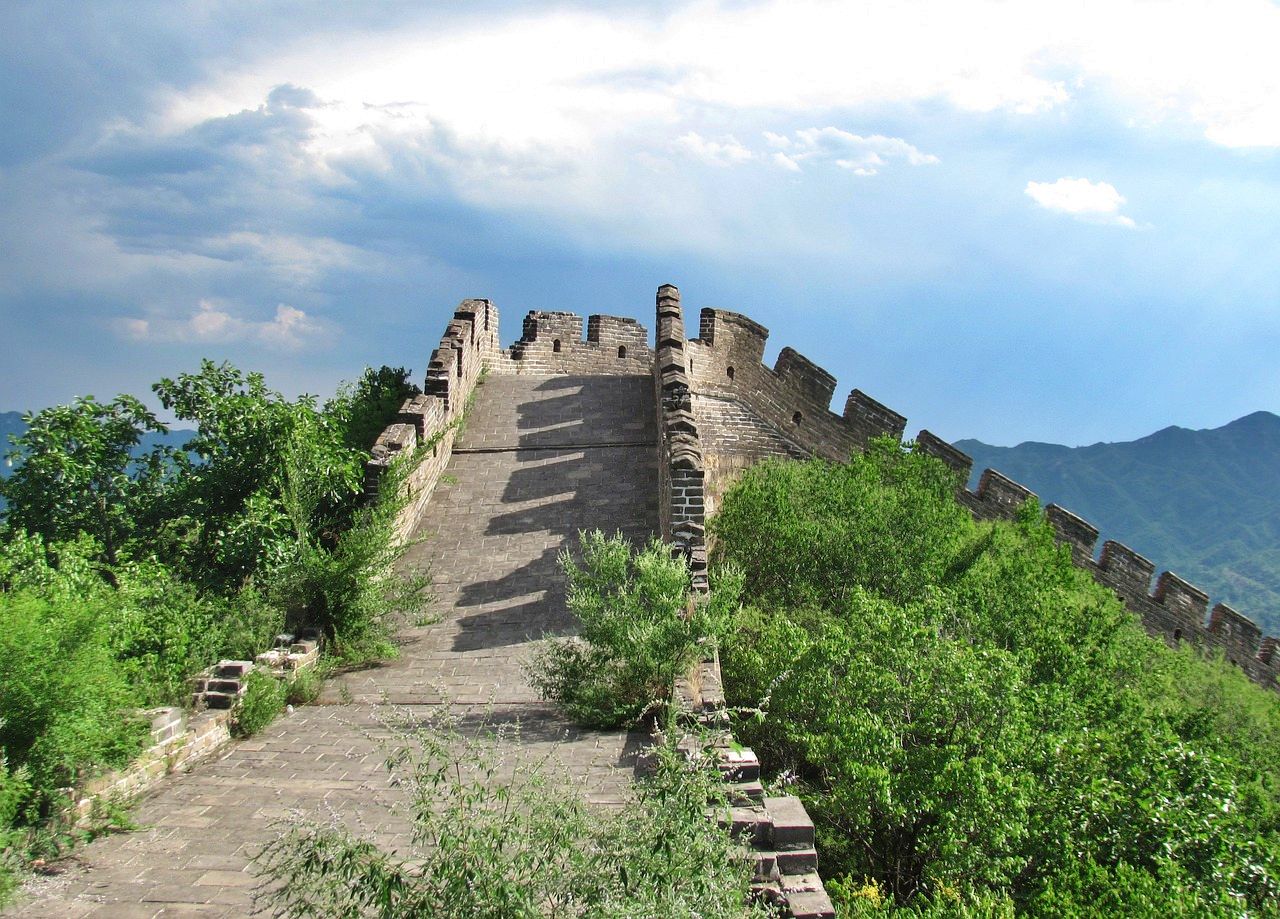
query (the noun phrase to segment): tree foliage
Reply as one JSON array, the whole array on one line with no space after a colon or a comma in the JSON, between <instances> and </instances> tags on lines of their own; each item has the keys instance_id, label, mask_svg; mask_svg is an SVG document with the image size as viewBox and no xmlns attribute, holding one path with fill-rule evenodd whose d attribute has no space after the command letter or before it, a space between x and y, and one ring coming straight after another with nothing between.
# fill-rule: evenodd
<instances>
[{"instance_id":1,"label":"tree foliage","mask_svg":"<svg viewBox=\"0 0 1280 919\"><path fill-rule=\"evenodd\" d=\"M371 369L322 408L312 396L290 400L268 388L262 375L205 360L196 372L162 380L154 387L167 411L197 429L183 449L143 446L148 436L167 430L140 401L125 395L105 404L88 397L27 416L28 430L15 441L15 474L0 485L7 502L0 538L0 853L55 815L65 789L130 759L146 735L146 724L129 714L141 707L186 702L190 676L222 657L253 658L285 627L319 626L336 652L349 660L394 654L390 639L397 615L417 615L427 598L425 574L396 570L401 551L391 525L399 508L398 468L376 502L363 502L360 486L369 430L382 427L399 408L399 395L412 389L402 368ZM251 707L238 715L238 729L257 730L278 710L285 689L257 681Z\"/></svg>"},{"instance_id":2,"label":"tree foliage","mask_svg":"<svg viewBox=\"0 0 1280 919\"><path fill-rule=\"evenodd\" d=\"M148 521L168 479L173 452L160 445L139 456L137 452L143 433L167 430L137 398L123 394L105 405L88 395L73 402L24 415L25 432L15 438L9 461L17 461L13 476L0 482L0 494L8 504L6 515L9 525L42 535L52 543L86 534L97 540L108 562L115 564L120 549L140 523Z\"/></svg>"},{"instance_id":3,"label":"tree foliage","mask_svg":"<svg viewBox=\"0 0 1280 919\"><path fill-rule=\"evenodd\" d=\"M575 721L592 727L614 727L633 724L647 711L667 704L676 678L684 675L699 656L710 654L726 628L737 595L734 576L726 572L722 587L711 599L694 601L690 594L688 564L656 540L636 551L620 533L610 537L597 530L580 533L581 563L566 551L559 559L568 584L567 600L580 629L577 637L545 641L529 668L533 684L545 697L560 702Z\"/></svg>"},{"instance_id":4,"label":"tree foliage","mask_svg":"<svg viewBox=\"0 0 1280 919\"><path fill-rule=\"evenodd\" d=\"M1280 886L1280 702L1226 665L1151 641L1117 599L1074 566L1033 504L1013 522L977 523L953 500L956 481L940 462L883 440L847 465L815 461L757 466L731 488L713 525L718 559L743 565L751 607L739 616L721 651L730 702L764 709L764 719L740 726L776 774L793 777L817 822L823 867L849 916L901 910L926 915L1272 915Z\"/></svg>"}]
</instances>

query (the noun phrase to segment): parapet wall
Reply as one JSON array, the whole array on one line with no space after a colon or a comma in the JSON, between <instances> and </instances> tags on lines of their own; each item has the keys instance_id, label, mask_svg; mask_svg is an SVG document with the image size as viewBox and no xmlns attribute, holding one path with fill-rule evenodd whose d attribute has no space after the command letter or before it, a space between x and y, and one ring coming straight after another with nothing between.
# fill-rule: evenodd
<instances>
[{"instance_id":1,"label":"parapet wall","mask_svg":"<svg viewBox=\"0 0 1280 919\"><path fill-rule=\"evenodd\" d=\"M1045 514L1059 541L1069 546L1075 563L1090 572L1098 582L1110 588L1130 610L1138 614L1147 631L1174 646L1184 642L1202 650L1221 653L1232 663L1240 667L1253 681L1276 690L1280 669L1276 638L1265 638L1257 624L1222 602L1215 605L1210 613L1208 595L1169 570L1161 573L1151 588L1156 566L1131 548L1113 540L1105 541L1098 558L1093 557L1099 529L1056 503L1046 506ZM962 486L957 498L980 519L1010 519L1026 500L1038 498L1032 491L992 469L986 469L973 492ZM961 483L968 481L973 459L929 432L921 430L916 441L918 449L941 459L959 475Z\"/></svg>"},{"instance_id":2,"label":"parapet wall","mask_svg":"<svg viewBox=\"0 0 1280 919\"><path fill-rule=\"evenodd\" d=\"M414 457L416 465L407 473L402 486L409 497L396 522L397 537L403 540L409 537L450 458L457 427L482 372L500 359L498 311L488 299L467 299L458 306L438 346L430 356L423 394L405 401L396 419L377 438L365 467L365 495L371 498L377 495L395 461L414 454L420 445L425 449Z\"/></svg>"},{"instance_id":3,"label":"parapet wall","mask_svg":"<svg viewBox=\"0 0 1280 919\"><path fill-rule=\"evenodd\" d=\"M649 346L647 330L634 319L593 314L587 318L587 336L583 341L583 316L568 312L530 311L525 318L521 338L499 357L497 372L521 374L642 375L651 373L653 353Z\"/></svg>"},{"instance_id":4,"label":"parapet wall","mask_svg":"<svg viewBox=\"0 0 1280 919\"><path fill-rule=\"evenodd\" d=\"M836 384L835 377L789 347L783 348L771 369L762 362L769 330L745 316L724 310L702 309L699 338L687 342L687 370L694 395L695 413L718 432L729 427L728 436L715 438L718 448L707 459L709 496L713 508L729 481L743 469L771 451L775 455L812 455L843 462L879 435L900 437L907 419L856 389L847 396L841 415L830 410ZM753 425L743 418L734 418L724 403L740 405L749 411Z\"/></svg>"},{"instance_id":5,"label":"parapet wall","mask_svg":"<svg viewBox=\"0 0 1280 919\"><path fill-rule=\"evenodd\" d=\"M659 289L659 332L657 374L660 385L682 394L677 405L691 408L691 418L664 411L666 425L687 425L697 437L697 459L702 475L702 513L712 514L725 488L742 469L766 456L786 458L805 454L842 462L879 435L902 437L907 419L855 389L847 397L842 415L829 410L836 383L833 376L790 348L783 348L772 369L762 364L768 330L742 314L716 309L702 309L699 338L685 341L678 291L669 285ZM1098 529L1060 506L1050 505L1044 510L1060 541L1070 545L1075 562L1116 593L1129 609L1138 614L1148 632L1174 645L1185 642L1204 650L1221 652L1259 684L1280 689L1280 638L1264 637L1254 622L1222 602L1210 609L1207 595L1170 571L1161 573L1151 588L1155 565L1119 542L1107 541L1094 559ZM997 471L988 468L973 491L961 487L956 498L979 519L1010 519L1034 493ZM924 429L917 435L917 448L944 461L967 482L973 459ZM664 484L663 505L684 496ZM670 510L673 527L679 512ZM664 321L664 296L669 317Z\"/></svg>"},{"instance_id":6,"label":"parapet wall","mask_svg":"<svg viewBox=\"0 0 1280 919\"><path fill-rule=\"evenodd\" d=\"M703 448L693 410L689 375L686 371L686 339L678 288L664 284L657 292L657 346L653 369L658 410L659 452L659 517L663 538L689 559L695 589L705 590L707 582L707 551L705 539L705 501Z\"/></svg>"}]
</instances>

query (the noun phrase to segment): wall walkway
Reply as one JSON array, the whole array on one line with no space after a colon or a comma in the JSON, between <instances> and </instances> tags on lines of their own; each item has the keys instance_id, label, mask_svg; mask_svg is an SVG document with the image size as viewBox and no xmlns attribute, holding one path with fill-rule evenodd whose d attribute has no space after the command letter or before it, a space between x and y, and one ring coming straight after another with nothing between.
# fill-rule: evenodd
<instances>
[{"instance_id":1,"label":"wall walkway","mask_svg":"<svg viewBox=\"0 0 1280 919\"><path fill-rule=\"evenodd\" d=\"M278 831L271 822L294 811L323 820L332 812L386 844L406 846L408 823L396 810L404 797L387 782L378 713L389 703L424 712L449 697L463 711L489 712L495 721L521 720L520 756L539 757L551 751L565 781L602 806L619 803L629 786L640 737L577 730L531 692L519 670L535 638L571 630L556 569L556 554L575 543L578 528L618 529L640 541L656 532L657 455L652 377L638 376L492 376L479 388L465 429L417 528L427 539L410 552L432 562L441 622L404 630L401 658L384 666L347 675L325 692L326 705L300 708L253 739L232 744L220 757L163 783L132 812L143 829L102 839L77 851L75 868L39 882L12 915L34 917L246 916L252 911L250 854Z\"/></svg>"}]
</instances>

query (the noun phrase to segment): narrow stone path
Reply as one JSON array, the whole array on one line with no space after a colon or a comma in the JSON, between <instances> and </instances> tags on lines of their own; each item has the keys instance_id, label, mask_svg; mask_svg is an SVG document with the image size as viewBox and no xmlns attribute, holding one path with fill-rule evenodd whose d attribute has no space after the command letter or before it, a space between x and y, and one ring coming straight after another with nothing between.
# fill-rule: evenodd
<instances>
[{"instance_id":1,"label":"narrow stone path","mask_svg":"<svg viewBox=\"0 0 1280 919\"><path fill-rule=\"evenodd\" d=\"M531 692L520 670L536 638L572 631L555 560L562 549L574 547L579 529L620 530L635 541L647 539L657 528L657 454L651 377L492 377L480 387L464 434L418 529L424 541L411 549L408 562L429 562L437 586L439 623L405 629L401 657L385 665L345 676L327 689L322 705L297 709L251 740L234 743L218 756L164 782L132 811L141 830L102 839L77 851L75 866L62 875L35 883L10 914L29 917L247 916L253 913L251 854L276 833L273 822L295 811L323 820L333 814L388 845L406 846L408 823L397 810L404 797L388 783L380 710L388 703L423 713L447 700L458 710L497 722L520 721L519 756L552 758L562 776L588 800L605 806L621 801L629 785L639 737L577 730Z\"/></svg>"}]
</instances>

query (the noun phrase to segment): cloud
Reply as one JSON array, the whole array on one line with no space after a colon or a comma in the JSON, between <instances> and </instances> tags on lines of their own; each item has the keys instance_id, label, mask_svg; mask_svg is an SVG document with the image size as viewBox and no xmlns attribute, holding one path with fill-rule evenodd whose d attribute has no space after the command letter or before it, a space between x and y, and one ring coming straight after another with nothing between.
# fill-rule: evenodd
<instances>
[{"instance_id":1,"label":"cloud","mask_svg":"<svg viewBox=\"0 0 1280 919\"><path fill-rule=\"evenodd\" d=\"M766 141L778 150L771 156L774 163L790 171L800 171L803 162L828 162L861 176L872 176L890 160L902 160L913 166L937 164L940 160L936 156L924 153L903 139L879 135L861 136L833 127L800 129L791 137L764 131Z\"/></svg>"},{"instance_id":2,"label":"cloud","mask_svg":"<svg viewBox=\"0 0 1280 919\"><path fill-rule=\"evenodd\" d=\"M1158 7L1142 0L1086 0L1069 8L1047 2L923 0L913 4L853 3L830 0L774 0L747 5L715 1L679 4L668 12L612 9L605 13L559 8L520 15L476 15L399 26L394 32L352 29L345 34L304 34L258 58L236 62L202 85L171 95L164 119L186 125L254 105L275 85L307 86L326 102L322 119L334 141L359 126L361 105L413 101L464 138L502 139L512 147L560 142L580 151L639 122L668 125L697 111L801 113L838 108L940 102L959 111L1032 115L1065 106L1081 89L1104 94L1146 121L1179 120L1199 127L1211 141L1228 146L1280 146L1280 70L1274 66L1274 49L1280 46L1280 9L1266 0L1196 0ZM547 47L574 47L576 54L547 57Z\"/></svg>"},{"instance_id":3,"label":"cloud","mask_svg":"<svg viewBox=\"0 0 1280 919\"><path fill-rule=\"evenodd\" d=\"M755 154L744 146L731 134L718 141L707 140L695 132L689 132L676 139L676 145L694 157L712 165L727 166L739 164L755 158Z\"/></svg>"},{"instance_id":4,"label":"cloud","mask_svg":"<svg viewBox=\"0 0 1280 919\"><path fill-rule=\"evenodd\" d=\"M1064 177L1052 182L1028 182L1024 192L1043 208L1054 212L1066 214L1084 221L1122 226L1131 229L1136 227L1135 221L1119 212L1126 200L1112 184L1105 182L1095 183L1083 178Z\"/></svg>"},{"instance_id":5,"label":"cloud","mask_svg":"<svg viewBox=\"0 0 1280 919\"><path fill-rule=\"evenodd\" d=\"M220 344L245 342L279 350L296 350L327 337L329 330L326 323L309 316L304 311L285 304L277 305L274 318L263 321L246 320L233 315L227 308L213 300L203 299L187 317L179 319L164 317L149 318L131 317L117 317L112 324L117 334L130 340L144 342L214 343Z\"/></svg>"}]
</instances>

